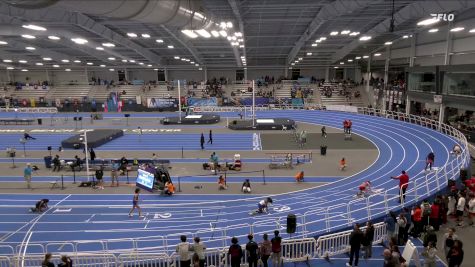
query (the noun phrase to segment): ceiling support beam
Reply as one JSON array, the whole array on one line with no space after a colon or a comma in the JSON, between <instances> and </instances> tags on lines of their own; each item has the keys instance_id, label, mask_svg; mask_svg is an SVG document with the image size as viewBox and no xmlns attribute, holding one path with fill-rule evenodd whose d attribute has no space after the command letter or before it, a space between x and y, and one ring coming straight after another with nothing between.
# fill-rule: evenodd
<instances>
[{"instance_id":1,"label":"ceiling support beam","mask_svg":"<svg viewBox=\"0 0 475 267\"><path fill-rule=\"evenodd\" d=\"M404 7L394 14L395 23L395 28L400 25L409 20L418 19L429 18L431 13L445 13L462 9L475 8L475 1L457 0L437 0L435 1L417 1ZM362 44L362 42L357 39L340 49L332 58L333 62L337 62L345 57ZM391 22L391 17L383 21L365 33L363 34L372 36L374 38L381 34L387 33Z\"/></svg>"},{"instance_id":2,"label":"ceiling support beam","mask_svg":"<svg viewBox=\"0 0 475 267\"><path fill-rule=\"evenodd\" d=\"M356 10L361 9L371 4L383 1L381 0L355 0L351 1L341 0L337 0L333 2L322 7L315 17L310 23L307 28L295 44L290 52L287 60L288 64L292 63L294 59L298 54L301 49L309 39L313 37L313 36L322 25L328 20Z\"/></svg>"},{"instance_id":3,"label":"ceiling support beam","mask_svg":"<svg viewBox=\"0 0 475 267\"><path fill-rule=\"evenodd\" d=\"M244 43L243 55L246 59L247 61L246 52L246 47L245 42L246 38L244 29L244 25L240 13L239 7L236 1L237 0L228 0L229 5L230 5L235 17L238 22L239 27L239 31L242 33L244 41L243 43ZM234 46L233 49L236 61L237 61L237 65L242 68L242 63L239 52L239 47Z\"/></svg>"},{"instance_id":4,"label":"ceiling support beam","mask_svg":"<svg viewBox=\"0 0 475 267\"><path fill-rule=\"evenodd\" d=\"M187 44L185 40L175 34L164 25L161 25L162 29L163 29L188 50L192 55L195 59L194 61L201 65L205 64L203 59L199 54L197 50L193 47Z\"/></svg>"}]
</instances>

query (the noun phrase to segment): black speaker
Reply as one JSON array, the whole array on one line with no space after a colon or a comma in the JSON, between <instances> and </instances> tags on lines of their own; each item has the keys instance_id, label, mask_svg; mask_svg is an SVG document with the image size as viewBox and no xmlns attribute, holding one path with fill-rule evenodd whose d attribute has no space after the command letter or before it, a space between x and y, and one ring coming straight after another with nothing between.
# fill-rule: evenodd
<instances>
[{"instance_id":1,"label":"black speaker","mask_svg":"<svg viewBox=\"0 0 475 267\"><path fill-rule=\"evenodd\" d=\"M468 179L468 171L465 169L460 169L460 180L463 182Z\"/></svg>"},{"instance_id":2,"label":"black speaker","mask_svg":"<svg viewBox=\"0 0 475 267\"><path fill-rule=\"evenodd\" d=\"M124 114L124 118L125 116L126 118L131 116L129 115L131 114Z\"/></svg>"},{"instance_id":3,"label":"black speaker","mask_svg":"<svg viewBox=\"0 0 475 267\"><path fill-rule=\"evenodd\" d=\"M51 145L50 147L49 145L47 148L48 151L51 151L52 149Z\"/></svg>"},{"instance_id":4,"label":"black speaker","mask_svg":"<svg viewBox=\"0 0 475 267\"><path fill-rule=\"evenodd\" d=\"M287 233L290 234L294 233L296 232L297 224L297 220L296 215L292 214L288 214L287 219Z\"/></svg>"}]
</instances>

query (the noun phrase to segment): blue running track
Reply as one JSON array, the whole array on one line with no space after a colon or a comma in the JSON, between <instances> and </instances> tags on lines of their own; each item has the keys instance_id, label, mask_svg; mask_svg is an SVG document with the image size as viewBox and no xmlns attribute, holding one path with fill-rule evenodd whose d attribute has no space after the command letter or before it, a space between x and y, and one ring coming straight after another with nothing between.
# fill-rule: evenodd
<instances>
[{"instance_id":1,"label":"blue running track","mask_svg":"<svg viewBox=\"0 0 475 267\"><path fill-rule=\"evenodd\" d=\"M405 169L411 177L420 176L423 172L425 156L432 150L436 156L435 166L442 166L450 160L449 150L454 146L455 140L436 131L419 126L399 121L363 115L323 111L273 111L257 113L258 117L288 117L298 121L339 128L343 119L352 119L354 132L372 141L379 149L379 157L371 166L359 173L330 184L316 188L273 196L274 204L270 214L251 217L247 213L256 208L256 204L263 197L252 195L188 195L184 194L168 197L143 193L141 205L146 216L142 219L126 217L132 203L132 195L49 195L51 209L42 214L31 214L26 211L36 200L46 196L30 194L8 194L0 195L0 241L4 244L28 246L28 252L35 252L35 243L74 241L97 241L78 245L79 250L100 250L102 245L98 240L113 239L121 239L109 243L109 249L126 249L134 246L130 238L138 239L136 247L155 247L172 246L177 243L180 233L185 233L189 236L196 232L209 247L216 247L226 245L230 236L244 236L249 232L251 225L255 234L269 233L275 229L285 226L285 218L289 212L297 214L299 226L297 236L313 236L324 234L329 226L334 230L347 228L349 221L366 221L369 212L373 218L379 218L387 212L383 204L374 205L368 210L355 210L365 206L365 201L355 201L354 196L358 186L362 181L371 180L374 188L385 190L390 189L391 196L398 195L397 182L388 178L393 175L397 175ZM383 196L374 196L369 204L383 202ZM394 201L387 203L389 209L396 209L399 205ZM329 211L332 219L325 224L325 211ZM189 142L189 147L196 147L197 137ZM407 196L407 202L415 201L413 196ZM244 139L248 138L246 134L239 134ZM304 217L307 225L302 227ZM352 211L348 219L348 208ZM134 147L126 147L121 149L134 149Z\"/></svg>"}]
</instances>

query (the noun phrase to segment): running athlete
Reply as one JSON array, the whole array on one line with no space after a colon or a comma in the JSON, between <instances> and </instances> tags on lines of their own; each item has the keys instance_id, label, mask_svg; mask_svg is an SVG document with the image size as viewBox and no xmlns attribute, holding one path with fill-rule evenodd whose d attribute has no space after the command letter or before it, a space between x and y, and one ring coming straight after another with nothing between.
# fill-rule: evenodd
<instances>
[{"instance_id":1,"label":"running athlete","mask_svg":"<svg viewBox=\"0 0 475 267\"><path fill-rule=\"evenodd\" d=\"M268 206L270 206L273 202L272 198L268 197L266 199L262 200L258 203L258 209L254 210L255 211L250 212L250 215L262 214L263 213L268 213Z\"/></svg>"},{"instance_id":2,"label":"running athlete","mask_svg":"<svg viewBox=\"0 0 475 267\"><path fill-rule=\"evenodd\" d=\"M371 193L371 183L370 181L366 181L359 185L359 192L357 194L358 197L365 197L370 195Z\"/></svg>"},{"instance_id":3,"label":"running athlete","mask_svg":"<svg viewBox=\"0 0 475 267\"><path fill-rule=\"evenodd\" d=\"M138 203L139 203L139 198L140 188L136 188L135 191L135 193L133 199L133 206L129 213L129 217L133 217L132 213L137 207L137 209L139 213L139 217L144 217L141 214L141 209Z\"/></svg>"}]
</instances>

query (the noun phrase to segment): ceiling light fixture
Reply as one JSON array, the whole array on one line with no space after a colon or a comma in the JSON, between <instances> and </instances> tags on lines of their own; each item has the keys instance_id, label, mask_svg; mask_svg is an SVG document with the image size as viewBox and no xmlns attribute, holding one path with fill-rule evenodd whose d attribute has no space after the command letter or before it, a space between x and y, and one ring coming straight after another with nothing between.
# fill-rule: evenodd
<instances>
[{"instance_id":1,"label":"ceiling light fixture","mask_svg":"<svg viewBox=\"0 0 475 267\"><path fill-rule=\"evenodd\" d=\"M350 62L353 62L353 59L349 59L346 61Z\"/></svg>"},{"instance_id":2,"label":"ceiling light fixture","mask_svg":"<svg viewBox=\"0 0 475 267\"><path fill-rule=\"evenodd\" d=\"M81 63L81 61L79 60L75 60L72 62L77 63Z\"/></svg>"},{"instance_id":3,"label":"ceiling light fixture","mask_svg":"<svg viewBox=\"0 0 475 267\"><path fill-rule=\"evenodd\" d=\"M158 68L155 68L154 71L158 71Z\"/></svg>"},{"instance_id":4,"label":"ceiling light fixture","mask_svg":"<svg viewBox=\"0 0 475 267\"><path fill-rule=\"evenodd\" d=\"M135 63L137 61L133 60L129 60L130 63Z\"/></svg>"},{"instance_id":5,"label":"ceiling light fixture","mask_svg":"<svg viewBox=\"0 0 475 267\"><path fill-rule=\"evenodd\" d=\"M342 35L346 35L350 33L352 31L348 30L344 30L339 33Z\"/></svg>"},{"instance_id":6,"label":"ceiling light fixture","mask_svg":"<svg viewBox=\"0 0 475 267\"><path fill-rule=\"evenodd\" d=\"M52 35L47 37L49 38L47 39L54 40L60 40L61 38L57 36Z\"/></svg>"},{"instance_id":7,"label":"ceiling light fixture","mask_svg":"<svg viewBox=\"0 0 475 267\"><path fill-rule=\"evenodd\" d=\"M25 47L26 50L32 50L30 51L35 50L37 49L34 47Z\"/></svg>"},{"instance_id":8,"label":"ceiling light fixture","mask_svg":"<svg viewBox=\"0 0 475 267\"><path fill-rule=\"evenodd\" d=\"M122 59L122 62L126 63L128 61L126 59Z\"/></svg>"},{"instance_id":9,"label":"ceiling light fixture","mask_svg":"<svg viewBox=\"0 0 475 267\"><path fill-rule=\"evenodd\" d=\"M226 22L226 27L229 28L233 28L233 23L231 22Z\"/></svg>"},{"instance_id":10,"label":"ceiling light fixture","mask_svg":"<svg viewBox=\"0 0 475 267\"><path fill-rule=\"evenodd\" d=\"M43 66L43 63L39 62L38 62L34 64L38 66Z\"/></svg>"},{"instance_id":11,"label":"ceiling light fixture","mask_svg":"<svg viewBox=\"0 0 475 267\"><path fill-rule=\"evenodd\" d=\"M169 49L173 49L175 47L173 45L169 45L167 46Z\"/></svg>"},{"instance_id":12,"label":"ceiling light fixture","mask_svg":"<svg viewBox=\"0 0 475 267\"><path fill-rule=\"evenodd\" d=\"M450 28L450 32L457 32L462 31L466 28L462 27L456 27L451 29Z\"/></svg>"},{"instance_id":13,"label":"ceiling light fixture","mask_svg":"<svg viewBox=\"0 0 475 267\"><path fill-rule=\"evenodd\" d=\"M96 47L96 51L97 50L103 51L105 49L102 47Z\"/></svg>"},{"instance_id":14,"label":"ceiling light fixture","mask_svg":"<svg viewBox=\"0 0 475 267\"><path fill-rule=\"evenodd\" d=\"M418 22L417 25L418 26L425 26L434 24L438 22L439 22L439 20L435 18L428 18L430 19L426 19Z\"/></svg>"},{"instance_id":15,"label":"ceiling light fixture","mask_svg":"<svg viewBox=\"0 0 475 267\"><path fill-rule=\"evenodd\" d=\"M198 67L199 65L200 64L196 64L194 65Z\"/></svg>"},{"instance_id":16,"label":"ceiling light fixture","mask_svg":"<svg viewBox=\"0 0 475 267\"><path fill-rule=\"evenodd\" d=\"M21 35L21 37L28 39L35 39L36 37L32 35L31 35L23 34L25 35Z\"/></svg>"},{"instance_id":17,"label":"ceiling light fixture","mask_svg":"<svg viewBox=\"0 0 475 267\"><path fill-rule=\"evenodd\" d=\"M148 64L147 67L152 67L152 65L150 64Z\"/></svg>"},{"instance_id":18,"label":"ceiling light fixture","mask_svg":"<svg viewBox=\"0 0 475 267\"><path fill-rule=\"evenodd\" d=\"M220 35L218 31L214 30L212 30L211 33L213 36L214 37L219 37Z\"/></svg>"},{"instance_id":19,"label":"ceiling light fixture","mask_svg":"<svg viewBox=\"0 0 475 267\"><path fill-rule=\"evenodd\" d=\"M381 53L375 53L374 56L377 57L381 56Z\"/></svg>"},{"instance_id":20,"label":"ceiling light fixture","mask_svg":"<svg viewBox=\"0 0 475 267\"><path fill-rule=\"evenodd\" d=\"M475 28L468 31L471 33L475 33Z\"/></svg>"},{"instance_id":21,"label":"ceiling light fixture","mask_svg":"<svg viewBox=\"0 0 475 267\"><path fill-rule=\"evenodd\" d=\"M52 66L55 68L59 68L60 66L61 65L56 65L56 64Z\"/></svg>"},{"instance_id":22,"label":"ceiling light fixture","mask_svg":"<svg viewBox=\"0 0 475 267\"><path fill-rule=\"evenodd\" d=\"M144 38L150 38L151 37L150 34L149 34L144 33L140 35Z\"/></svg>"},{"instance_id":23,"label":"ceiling light fixture","mask_svg":"<svg viewBox=\"0 0 475 267\"><path fill-rule=\"evenodd\" d=\"M370 56L366 55L362 57L363 59L370 58L368 57Z\"/></svg>"},{"instance_id":24,"label":"ceiling light fixture","mask_svg":"<svg viewBox=\"0 0 475 267\"><path fill-rule=\"evenodd\" d=\"M311 56L312 54L312 52L307 52L306 54L307 56Z\"/></svg>"},{"instance_id":25,"label":"ceiling light fixture","mask_svg":"<svg viewBox=\"0 0 475 267\"><path fill-rule=\"evenodd\" d=\"M338 64L343 65L344 65L344 62L341 62Z\"/></svg>"},{"instance_id":26,"label":"ceiling light fixture","mask_svg":"<svg viewBox=\"0 0 475 267\"><path fill-rule=\"evenodd\" d=\"M319 46L318 45L317 43L314 43L310 46L315 47Z\"/></svg>"},{"instance_id":27,"label":"ceiling light fixture","mask_svg":"<svg viewBox=\"0 0 475 267\"><path fill-rule=\"evenodd\" d=\"M435 28L428 30L429 33L434 33L439 31L439 29Z\"/></svg>"},{"instance_id":28,"label":"ceiling light fixture","mask_svg":"<svg viewBox=\"0 0 475 267\"><path fill-rule=\"evenodd\" d=\"M244 48L244 45L239 45L240 48Z\"/></svg>"},{"instance_id":29,"label":"ceiling light fixture","mask_svg":"<svg viewBox=\"0 0 475 267\"><path fill-rule=\"evenodd\" d=\"M360 58L362 57L358 56L354 58L357 60L362 59Z\"/></svg>"},{"instance_id":30,"label":"ceiling light fixture","mask_svg":"<svg viewBox=\"0 0 475 267\"><path fill-rule=\"evenodd\" d=\"M111 43L102 43L102 46L107 47L115 47L115 44Z\"/></svg>"},{"instance_id":31,"label":"ceiling light fixture","mask_svg":"<svg viewBox=\"0 0 475 267\"><path fill-rule=\"evenodd\" d=\"M43 60L46 61L50 61L53 59L49 57L44 57Z\"/></svg>"},{"instance_id":32,"label":"ceiling light fixture","mask_svg":"<svg viewBox=\"0 0 475 267\"><path fill-rule=\"evenodd\" d=\"M117 59L113 57L109 57L108 60L109 60L113 61Z\"/></svg>"},{"instance_id":33,"label":"ceiling light fixture","mask_svg":"<svg viewBox=\"0 0 475 267\"><path fill-rule=\"evenodd\" d=\"M371 39L373 37L369 36L363 36L358 39L361 41L366 41Z\"/></svg>"},{"instance_id":34,"label":"ceiling light fixture","mask_svg":"<svg viewBox=\"0 0 475 267\"><path fill-rule=\"evenodd\" d=\"M47 29L43 27L37 25L29 24L27 25L22 25L22 27L27 29L39 31L46 31Z\"/></svg>"},{"instance_id":35,"label":"ceiling light fixture","mask_svg":"<svg viewBox=\"0 0 475 267\"><path fill-rule=\"evenodd\" d=\"M179 60L181 58L178 56L176 56L173 58Z\"/></svg>"},{"instance_id":36,"label":"ceiling light fixture","mask_svg":"<svg viewBox=\"0 0 475 267\"><path fill-rule=\"evenodd\" d=\"M116 70L112 68L110 69L108 70L110 71L114 71Z\"/></svg>"},{"instance_id":37,"label":"ceiling light fixture","mask_svg":"<svg viewBox=\"0 0 475 267\"><path fill-rule=\"evenodd\" d=\"M140 65L144 65L144 63L142 62L137 63Z\"/></svg>"},{"instance_id":38,"label":"ceiling light fixture","mask_svg":"<svg viewBox=\"0 0 475 267\"><path fill-rule=\"evenodd\" d=\"M181 32L187 36L191 38L196 38L199 36L192 30L182 30Z\"/></svg>"},{"instance_id":39,"label":"ceiling light fixture","mask_svg":"<svg viewBox=\"0 0 475 267\"><path fill-rule=\"evenodd\" d=\"M134 38L138 36L137 35L136 33L127 33L127 36L132 37L130 38Z\"/></svg>"},{"instance_id":40,"label":"ceiling light fixture","mask_svg":"<svg viewBox=\"0 0 475 267\"><path fill-rule=\"evenodd\" d=\"M65 71L70 72L72 70L70 69L65 69Z\"/></svg>"},{"instance_id":41,"label":"ceiling light fixture","mask_svg":"<svg viewBox=\"0 0 475 267\"><path fill-rule=\"evenodd\" d=\"M6 45L9 43L5 41L0 41L0 45Z\"/></svg>"},{"instance_id":42,"label":"ceiling light fixture","mask_svg":"<svg viewBox=\"0 0 475 267\"><path fill-rule=\"evenodd\" d=\"M406 39L410 37L407 35L405 35L401 38Z\"/></svg>"},{"instance_id":43,"label":"ceiling light fixture","mask_svg":"<svg viewBox=\"0 0 475 267\"><path fill-rule=\"evenodd\" d=\"M15 67L10 67L10 66L5 69L9 70L13 70L14 68Z\"/></svg>"},{"instance_id":44,"label":"ceiling light fixture","mask_svg":"<svg viewBox=\"0 0 475 267\"><path fill-rule=\"evenodd\" d=\"M65 63L69 63L70 61L67 59L62 59L64 60L60 60Z\"/></svg>"},{"instance_id":45,"label":"ceiling light fixture","mask_svg":"<svg viewBox=\"0 0 475 267\"><path fill-rule=\"evenodd\" d=\"M200 71L204 69L200 68L197 70L201 70Z\"/></svg>"},{"instance_id":46,"label":"ceiling light fixture","mask_svg":"<svg viewBox=\"0 0 475 267\"><path fill-rule=\"evenodd\" d=\"M210 38L211 36L211 34L207 31L204 29L200 29L196 31L199 35L205 38Z\"/></svg>"},{"instance_id":47,"label":"ceiling light fixture","mask_svg":"<svg viewBox=\"0 0 475 267\"><path fill-rule=\"evenodd\" d=\"M82 45L87 43L89 42L85 39L81 38L73 38L70 40L74 42L74 43Z\"/></svg>"},{"instance_id":48,"label":"ceiling light fixture","mask_svg":"<svg viewBox=\"0 0 475 267\"><path fill-rule=\"evenodd\" d=\"M360 34L360 32L352 32L348 35L352 36L356 36Z\"/></svg>"},{"instance_id":49,"label":"ceiling light fixture","mask_svg":"<svg viewBox=\"0 0 475 267\"><path fill-rule=\"evenodd\" d=\"M220 32L219 30L219 34L223 37L227 37L227 32L225 30L221 30Z\"/></svg>"},{"instance_id":50,"label":"ceiling light fixture","mask_svg":"<svg viewBox=\"0 0 475 267\"><path fill-rule=\"evenodd\" d=\"M298 58L299 62L300 61L304 59L301 57Z\"/></svg>"},{"instance_id":51,"label":"ceiling light fixture","mask_svg":"<svg viewBox=\"0 0 475 267\"><path fill-rule=\"evenodd\" d=\"M327 40L327 37L321 37L320 40L325 41L323 40Z\"/></svg>"},{"instance_id":52,"label":"ceiling light fixture","mask_svg":"<svg viewBox=\"0 0 475 267\"><path fill-rule=\"evenodd\" d=\"M25 64L29 61L24 60L20 60L17 62L24 64Z\"/></svg>"},{"instance_id":53,"label":"ceiling light fixture","mask_svg":"<svg viewBox=\"0 0 475 267\"><path fill-rule=\"evenodd\" d=\"M93 65L93 63L92 62L88 62L85 64L89 65Z\"/></svg>"},{"instance_id":54,"label":"ceiling light fixture","mask_svg":"<svg viewBox=\"0 0 475 267\"><path fill-rule=\"evenodd\" d=\"M335 31L334 31L330 33L331 36L335 36L339 34L339 32Z\"/></svg>"},{"instance_id":55,"label":"ceiling light fixture","mask_svg":"<svg viewBox=\"0 0 475 267\"><path fill-rule=\"evenodd\" d=\"M385 45L390 45L394 44L390 41L388 41L383 44Z\"/></svg>"},{"instance_id":56,"label":"ceiling light fixture","mask_svg":"<svg viewBox=\"0 0 475 267\"><path fill-rule=\"evenodd\" d=\"M234 35L238 37L242 37L243 36L241 32L235 32Z\"/></svg>"},{"instance_id":57,"label":"ceiling light fixture","mask_svg":"<svg viewBox=\"0 0 475 267\"><path fill-rule=\"evenodd\" d=\"M181 58L181 61L186 61L186 58Z\"/></svg>"},{"instance_id":58,"label":"ceiling light fixture","mask_svg":"<svg viewBox=\"0 0 475 267\"><path fill-rule=\"evenodd\" d=\"M105 67L107 66L105 65L100 65L100 67L104 68Z\"/></svg>"},{"instance_id":59,"label":"ceiling light fixture","mask_svg":"<svg viewBox=\"0 0 475 267\"><path fill-rule=\"evenodd\" d=\"M157 39L156 42L159 43L164 43L163 39Z\"/></svg>"},{"instance_id":60,"label":"ceiling light fixture","mask_svg":"<svg viewBox=\"0 0 475 267\"><path fill-rule=\"evenodd\" d=\"M28 72L28 70L27 69L23 69L20 71L24 72Z\"/></svg>"},{"instance_id":61,"label":"ceiling light fixture","mask_svg":"<svg viewBox=\"0 0 475 267\"><path fill-rule=\"evenodd\" d=\"M11 63L13 61L9 59L4 59L3 62L7 63Z\"/></svg>"}]
</instances>

